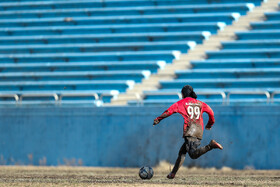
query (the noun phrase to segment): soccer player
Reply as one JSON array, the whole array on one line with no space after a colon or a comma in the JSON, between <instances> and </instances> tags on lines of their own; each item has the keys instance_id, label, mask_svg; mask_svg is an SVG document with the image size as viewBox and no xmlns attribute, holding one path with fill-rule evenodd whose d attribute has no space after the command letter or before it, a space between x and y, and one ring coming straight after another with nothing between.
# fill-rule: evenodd
<instances>
[{"instance_id":1,"label":"soccer player","mask_svg":"<svg viewBox=\"0 0 280 187\"><path fill-rule=\"evenodd\" d=\"M203 147L199 147L202 139L204 126L203 125L203 120L202 115L205 111L208 114L209 118L208 122L205 128L209 131L215 122L213 110L205 103L196 99L197 96L193 89L190 85L185 85L181 91L183 99L177 102L170 106L167 110L154 120L153 126L158 124L161 120L175 113L179 113L183 116L184 120L183 134L184 142L180 149L177 159L172 171L167 176L168 179L173 179L175 176L178 170L184 162L186 154L187 152L191 158L196 159L207 152L213 149L217 148L222 150L223 149L222 145L221 145L214 140L211 140L209 144Z\"/></svg>"}]
</instances>

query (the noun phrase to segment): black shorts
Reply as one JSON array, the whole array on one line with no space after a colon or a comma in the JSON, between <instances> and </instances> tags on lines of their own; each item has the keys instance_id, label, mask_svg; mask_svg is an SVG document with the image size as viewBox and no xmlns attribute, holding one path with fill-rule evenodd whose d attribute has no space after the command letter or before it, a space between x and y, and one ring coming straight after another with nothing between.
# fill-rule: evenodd
<instances>
[{"instance_id":1,"label":"black shorts","mask_svg":"<svg viewBox=\"0 0 280 187\"><path fill-rule=\"evenodd\" d=\"M180 149L179 153L180 155L189 153L190 156L194 154L199 146L200 146L201 142L201 139L195 137L191 137L188 136L184 137L185 142L183 144Z\"/></svg>"}]
</instances>

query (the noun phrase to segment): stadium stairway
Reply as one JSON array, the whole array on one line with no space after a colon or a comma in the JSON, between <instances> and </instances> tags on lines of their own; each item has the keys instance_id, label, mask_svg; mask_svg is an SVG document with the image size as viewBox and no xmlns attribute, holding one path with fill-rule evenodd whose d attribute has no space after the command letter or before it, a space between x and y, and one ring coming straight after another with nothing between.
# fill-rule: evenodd
<instances>
[{"instance_id":1,"label":"stadium stairway","mask_svg":"<svg viewBox=\"0 0 280 187\"><path fill-rule=\"evenodd\" d=\"M130 91L131 95L138 93L138 101L134 100L127 102L132 105L139 104L170 104L178 100L180 89L186 84L191 84L200 95L200 99L209 102L223 104L231 102L235 104L242 103L266 103L270 101L269 98L279 94L280 82L279 55L280 53L277 41L279 32L277 28L279 24L278 1L273 0L262 3L261 7L257 7L246 15L241 17L231 25L227 26L223 30L212 36L201 44L197 45L194 49L185 54L178 60L174 60L172 65L168 65L156 75L152 75L148 81L144 81L139 87L135 86L133 90ZM267 22L259 22L267 19ZM274 101L280 100L275 98Z\"/></svg>"},{"instance_id":2,"label":"stadium stairway","mask_svg":"<svg viewBox=\"0 0 280 187\"><path fill-rule=\"evenodd\" d=\"M185 62L187 56L180 53L201 55L197 50L191 51L198 44L198 51L207 45L200 45L212 35L238 19L256 6L260 6L261 0L210 0L108 0L104 1L90 0L60 0L56 1L46 0L35 1L29 0L20 0L16 1L4 0L0 2L0 91L0 103L38 104L59 103L71 104L90 102L97 106L108 103L112 100L112 104L126 104L128 99L136 99L139 88L140 91L155 88L162 76L172 78L176 68L186 67ZM179 62L171 65L175 58ZM147 86L146 79L152 85Z\"/></svg>"}]
</instances>

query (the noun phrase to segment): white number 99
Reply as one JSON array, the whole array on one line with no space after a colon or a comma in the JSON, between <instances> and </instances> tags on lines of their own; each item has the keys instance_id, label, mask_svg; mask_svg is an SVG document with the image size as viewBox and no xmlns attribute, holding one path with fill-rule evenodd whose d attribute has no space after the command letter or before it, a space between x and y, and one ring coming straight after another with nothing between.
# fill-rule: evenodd
<instances>
[{"instance_id":1,"label":"white number 99","mask_svg":"<svg viewBox=\"0 0 280 187\"><path fill-rule=\"evenodd\" d=\"M190 116L191 119L193 119L195 114L196 117L194 118L199 119L200 115L200 108L198 106L192 107L194 106L188 106L187 111Z\"/></svg>"}]
</instances>

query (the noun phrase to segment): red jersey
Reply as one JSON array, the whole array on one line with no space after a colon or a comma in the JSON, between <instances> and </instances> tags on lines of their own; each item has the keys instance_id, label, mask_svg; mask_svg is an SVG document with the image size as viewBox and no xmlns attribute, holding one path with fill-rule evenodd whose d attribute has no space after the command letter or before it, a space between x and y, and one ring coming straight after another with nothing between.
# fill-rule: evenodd
<instances>
[{"instance_id":1,"label":"red jersey","mask_svg":"<svg viewBox=\"0 0 280 187\"><path fill-rule=\"evenodd\" d=\"M209 118L207 125L207 127L212 127L215 121L214 117L214 113L212 109L205 103L203 102L190 97L186 97L170 106L161 116L160 116L156 118L160 121L165 118L173 114L174 113L179 113L183 116L184 120L184 136L193 136L202 139L203 129L204 129L203 120L202 114L205 112L208 114ZM195 128L190 128L193 127Z\"/></svg>"}]
</instances>

